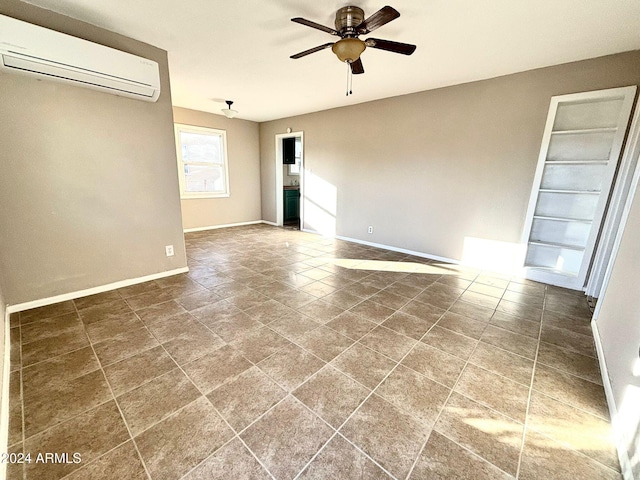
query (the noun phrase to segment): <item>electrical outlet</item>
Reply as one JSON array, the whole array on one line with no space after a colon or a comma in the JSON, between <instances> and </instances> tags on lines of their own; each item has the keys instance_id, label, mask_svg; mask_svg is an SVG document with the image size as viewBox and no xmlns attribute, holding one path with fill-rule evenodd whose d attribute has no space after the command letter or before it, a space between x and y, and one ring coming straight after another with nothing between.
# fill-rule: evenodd
<instances>
[{"instance_id":1,"label":"electrical outlet","mask_svg":"<svg viewBox=\"0 0 640 480\"><path fill-rule=\"evenodd\" d=\"M166 247L165 245L166 256L169 257L174 256L174 249L173 245L167 245Z\"/></svg>"},{"instance_id":2,"label":"electrical outlet","mask_svg":"<svg viewBox=\"0 0 640 480\"><path fill-rule=\"evenodd\" d=\"M368 234L373 234L373 226L369 226L368 229Z\"/></svg>"}]
</instances>

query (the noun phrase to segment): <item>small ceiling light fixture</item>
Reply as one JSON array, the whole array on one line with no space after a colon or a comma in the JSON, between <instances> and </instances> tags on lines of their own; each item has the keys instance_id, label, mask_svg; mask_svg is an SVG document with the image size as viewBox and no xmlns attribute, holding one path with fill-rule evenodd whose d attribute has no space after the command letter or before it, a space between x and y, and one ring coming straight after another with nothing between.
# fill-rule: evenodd
<instances>
[{"instance_id":1,"label":"small ceiling light fixture","mask_svg":"<svg viewBox=\"0 0 640 480\"><path fill-rule=\"evenodd\" d=\"M222 112L226 117L231 119L235 117L238 113L238 111L231 109L231 105L235 102L228 100L224 102L228 105L228 109L221 109Z\"/></svg>"}]
</instances>

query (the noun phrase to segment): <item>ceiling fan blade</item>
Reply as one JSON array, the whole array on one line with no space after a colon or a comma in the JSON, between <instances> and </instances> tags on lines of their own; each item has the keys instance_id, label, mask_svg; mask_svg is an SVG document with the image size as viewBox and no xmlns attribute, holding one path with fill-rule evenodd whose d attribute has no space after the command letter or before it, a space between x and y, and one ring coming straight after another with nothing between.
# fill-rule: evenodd
<instances>
[{"instance_id":1,"label":"ceiling fan blade","mask_svg":"<svg viewBox=\"0 0 640 480\"><path fill-rule=\"evenodd\" d=\"M298 53L294 55L290 56L290 58L295 59L297 59L316 52L320 51L329 47L333 45L335 43L331 42L323 45L312 48Z\"/></svg>"},{"instance_id":2,"label":"ceiling fan blade","mask_svg":"<svg viewBox=\"0 0 640 480\"><path fill-rule=\"evenodd\" d=\"M411 55L416 49L416 45L409 44L373 38L370 38L365 41L366 46L369 47L388 51L401 54L407 55Z\"/></svg>"},{"instance_id":3,"label":"ceiling fan blade","mask_svg":"<svg viewBox=\"0 0 640 480\"><path fill-rule=\"evenodd\" d=\"M300 17L296 17L291 19L291 21L296 23L320 30L330 34L339 36L339 34L336 30L306 19Z\"/></svg>"},{"instance_id":4,"label":"ceiling fan blade","mask_svg":"<svg viewBox=\"0 0 640 480\"><path fill-rule=\"evenodd\" d=\"M366 34L382 26L399 17L400 13L390 6L386 6L373 14L356 27L357 34Z\"/></svg>"},{"instance_id":5,"label":"ceiling fan blade","mask_svg":"<svg viewBox=\"0 0 640 480\"><path fill-rule=\"evenodd\" d=\"M361 58L358 58L356 61L351 63L350 65L352 73L353 74L362 74L365 72L364 69Z\"/></svg>"}]
</instances>

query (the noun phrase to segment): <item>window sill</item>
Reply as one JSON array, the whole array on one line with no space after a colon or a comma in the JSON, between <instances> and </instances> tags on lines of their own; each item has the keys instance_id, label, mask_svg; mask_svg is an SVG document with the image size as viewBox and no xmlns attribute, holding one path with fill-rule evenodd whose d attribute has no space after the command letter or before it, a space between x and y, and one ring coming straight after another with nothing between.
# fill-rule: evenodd
<instances>
[{"instance_id":1,"label":"window sill","mask_svg":"<svg viewBox=\"0 0 640 480\"><path fill-rule=\"evenodd\" d=\"M188 200L209 199L222 198L226 198L230 197L230 194L226 193L227 194L199 194L184 196L186 195L180 196L181 200Z\"/></svg>"}]
</instances>

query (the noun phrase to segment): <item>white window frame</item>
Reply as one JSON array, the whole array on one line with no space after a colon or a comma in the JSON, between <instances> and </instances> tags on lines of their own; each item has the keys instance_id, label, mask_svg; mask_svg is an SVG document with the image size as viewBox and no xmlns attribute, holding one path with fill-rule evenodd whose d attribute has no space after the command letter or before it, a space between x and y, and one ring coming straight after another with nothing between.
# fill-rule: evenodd
<instances>
[{"instance_id":1,"label":"white window frame","mask_svg":"<svg viewBox=\"0 0 640 480\"><path fill-rule=\"evenodd\" d=\"M174 126L179 180L180 188L180 193L181 199L225 198L230 196L230 184L228 163L227 146L226 131L212 128L175 123ZM182 148L180 140L180 134L181 132L220 136L222 139L222 150L224 163L225 183L225 192L185 192L185 181L184 170L185 164L182 159Z\"/></svg>"}]
</instances>

